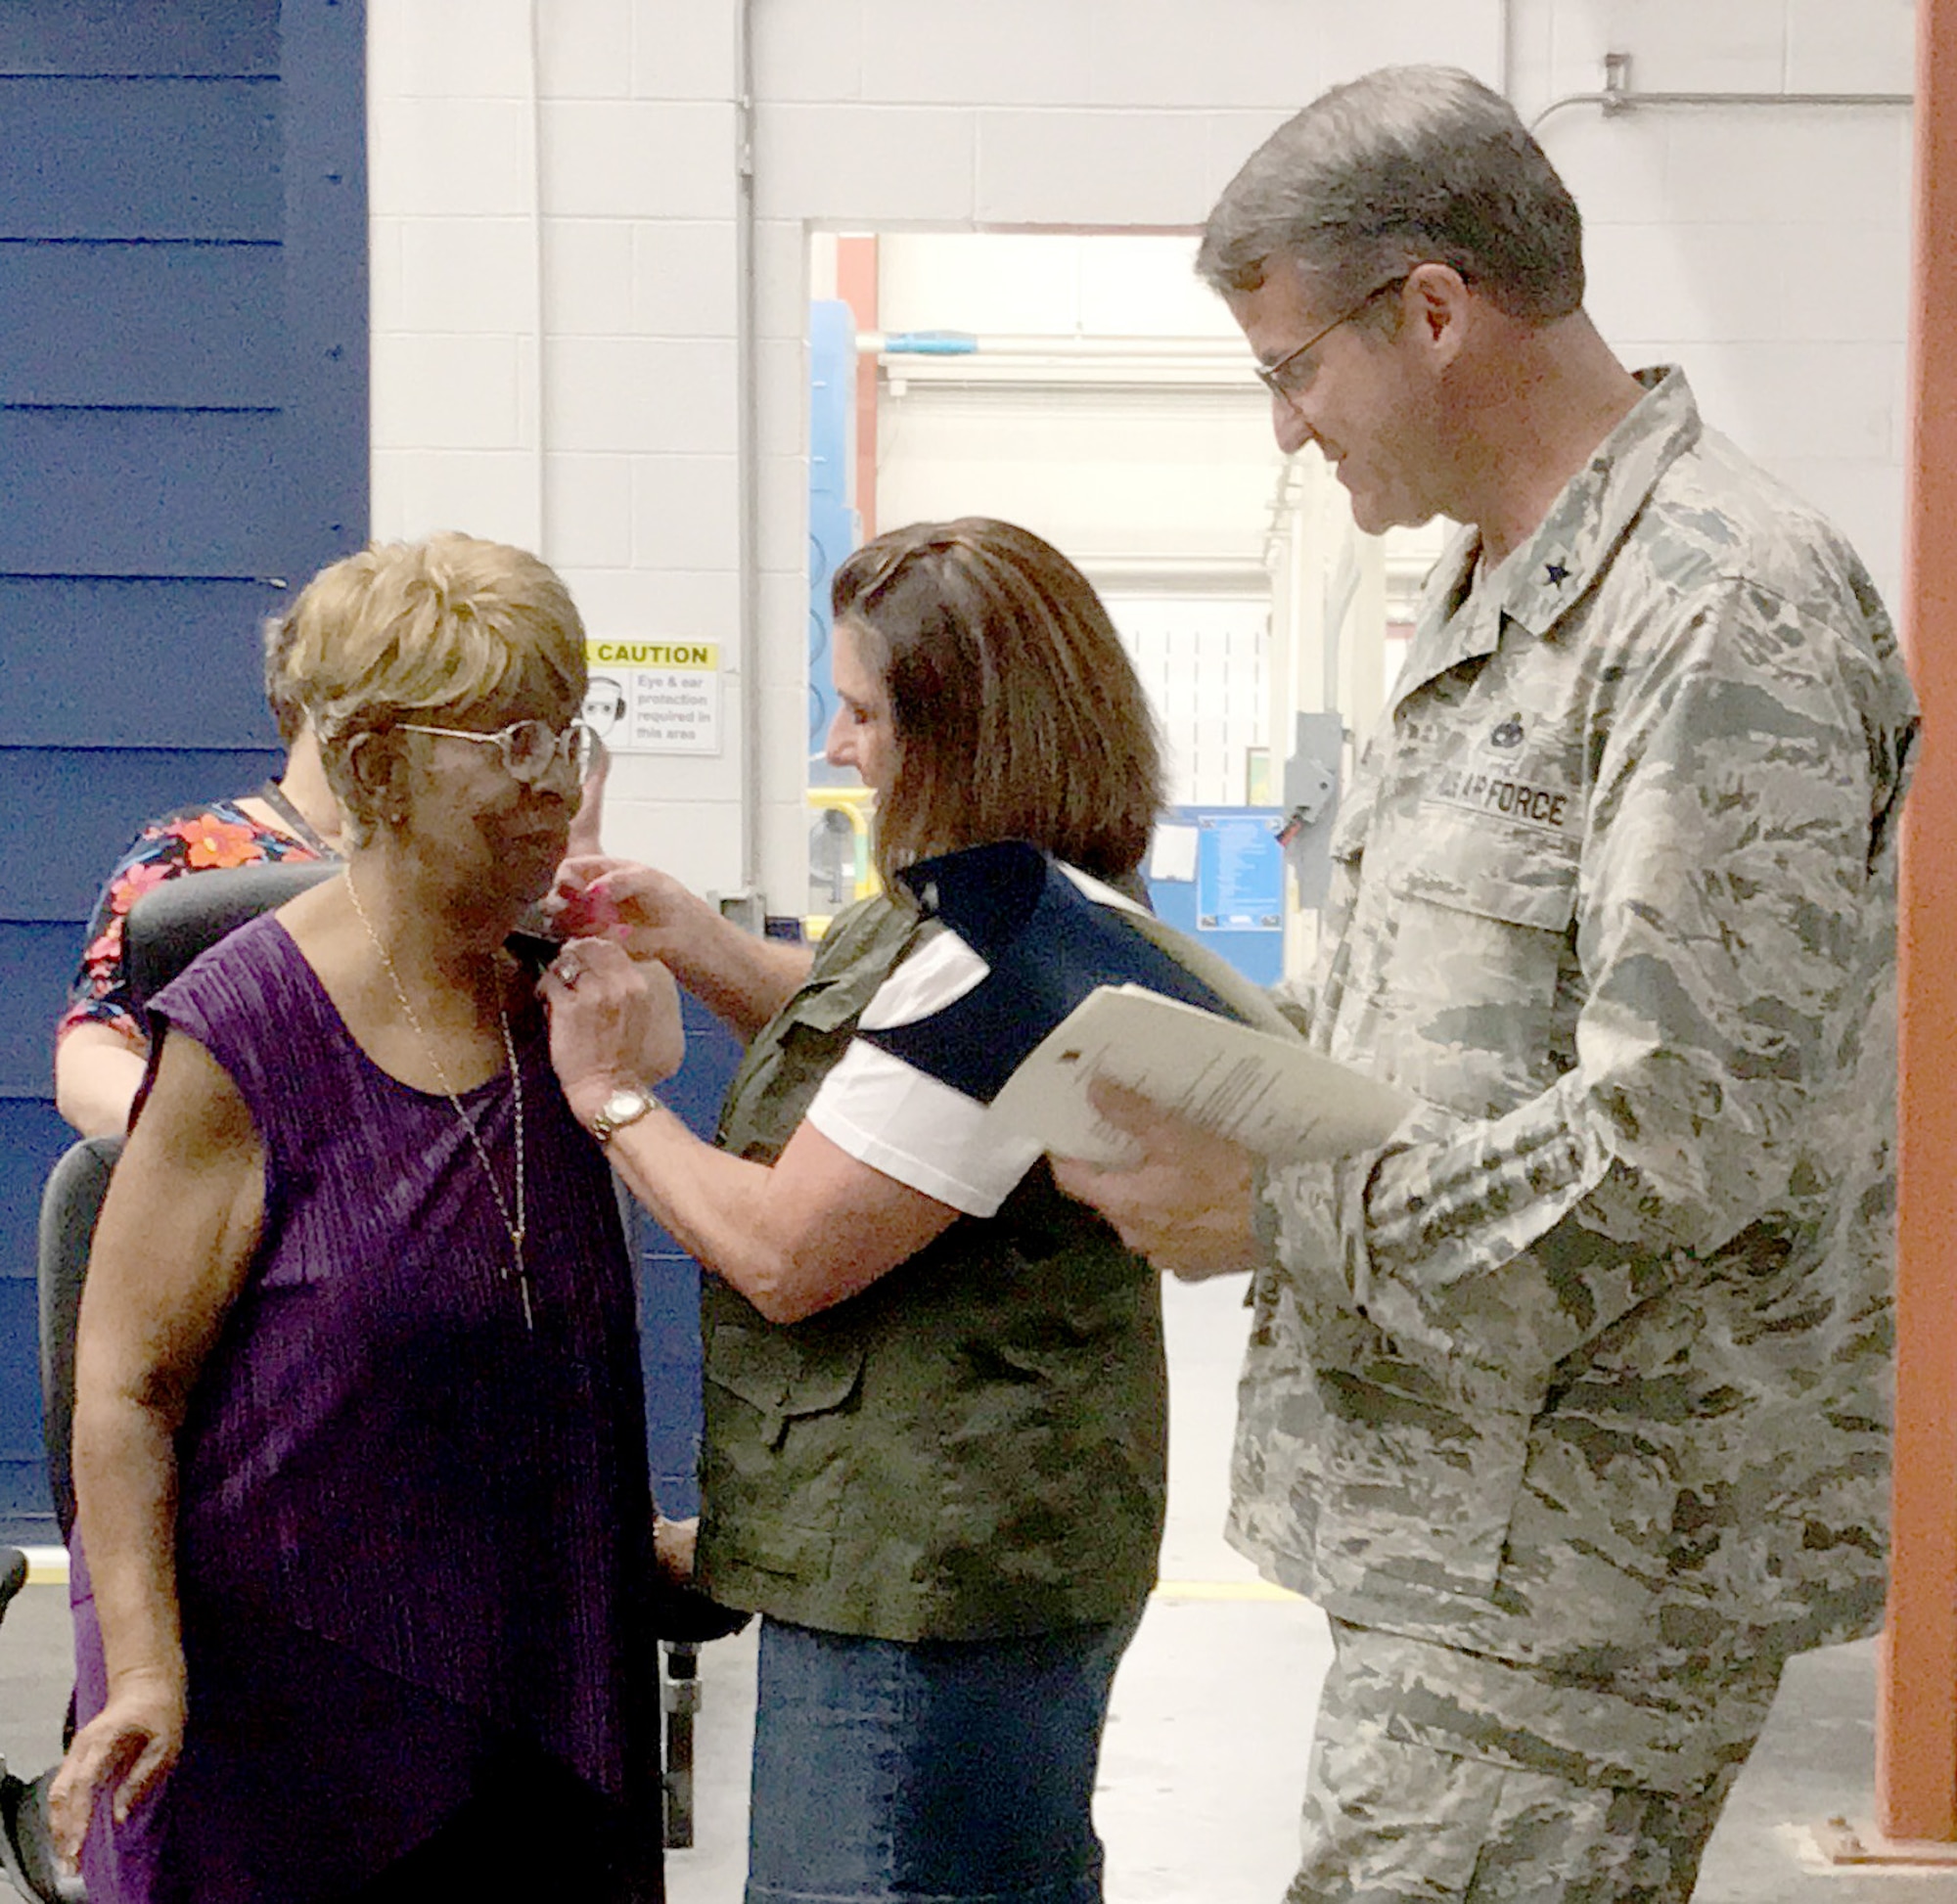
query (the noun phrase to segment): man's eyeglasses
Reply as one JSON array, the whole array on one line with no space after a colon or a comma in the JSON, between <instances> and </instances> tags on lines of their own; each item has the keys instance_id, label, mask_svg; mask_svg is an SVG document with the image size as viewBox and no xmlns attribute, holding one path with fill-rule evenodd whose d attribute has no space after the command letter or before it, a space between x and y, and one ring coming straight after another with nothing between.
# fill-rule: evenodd
<instances>
[{"instance_id":1,"label":"man's eyeglasses","mask_svg":"<svg viewBox=\"0 0 1957 1904\"><path fill-rule=\"evenodd\" d=\"M595 732L582 721L574 721L559 732L540 719L519 720L500 730L488 733L413 723L395 723L401 731L494 745L500 748L504 767L515 780L523 785L535 785L549 776L560 757L568 763L573 777L581 782L593 755Z\"/></svg>"},{"instance_id":2,"label":"man's eyeglasses","mask_svg":"<svg viewBox=\"0 0 1957 1904\"><path fill-rule=\"evenodd\" d=\"M1316 373L1317 364L1303 361L1331 334L1357 317L1378 299L1397 291L1407 283L1410 274L1401 274L1377 286L1349 308L1306 340L1273 363L1254 365L1255 375L1273 395L1288 402L1301 396L1309 386Z\"/></svg>"}]
</instances>

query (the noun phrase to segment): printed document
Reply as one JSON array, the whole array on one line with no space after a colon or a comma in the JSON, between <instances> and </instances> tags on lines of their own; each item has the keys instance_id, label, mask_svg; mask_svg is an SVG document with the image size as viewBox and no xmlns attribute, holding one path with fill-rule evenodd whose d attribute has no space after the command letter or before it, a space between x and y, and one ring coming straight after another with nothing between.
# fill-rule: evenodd
<instances>
[{"instance_id":1,"label":"printed document","mask_svg":"<svg viewBox=\"0 0 1957 1904\"><path fill-rule=\"evenodd\" d=\"M1302 1040L1279 1036L1132 983L1096 988L1023 1061L990 1104L987 1118L1040 1140L1049 1153L1117 1167L1137 1160L1133 1142L1100 1116L1089 1101L1089 1084L1099 1078L1128 1088L1162 1108L1276 1161L1332 1157L1377 1147L1390 1135L1414 1101L1407 1094L1311 1050Z\"/></svg>"}]
</instances>

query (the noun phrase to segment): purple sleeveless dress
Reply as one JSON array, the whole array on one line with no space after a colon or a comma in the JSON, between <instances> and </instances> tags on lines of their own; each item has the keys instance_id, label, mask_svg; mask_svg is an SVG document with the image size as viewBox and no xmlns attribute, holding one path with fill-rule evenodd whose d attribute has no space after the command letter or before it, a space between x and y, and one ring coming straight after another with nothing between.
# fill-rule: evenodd
<instances>
[{"instance_id":1,"label":"purple sleeveless dress","mask_svg":"<svg viewBox=\"0 0 1957 1904\"><path fill-rule=\"evenodd\" d=\"M523 1085L531 1329L510 1271L511 1246L475 1148L448 1100L401 1085L365 1057L285 928L269 916L247 925L200 959L154 1002L154 1029L195 1038L224 1066L250 1109L266 1155L265 1221L249 1279L201 1376L179 1443L178 1574L191 1700L185 1753L157 1802L117 1833L99 1812L83 1870L96 1904L223 1904L349 1896L482 1791L481 1767L516 1747L565 1769L658 1846L657 1668L650 1630L651 1516L635 1296L608 1168L555 1083L540 1008L513 1023ZM511 1201L515 1131L511 1081L502 1074L464 1098ZM101 1708L103 1674L84 1560L74 1567L80 1717ZM616 1896L658 1896L657 1849Z\"/></svg>"}]
</instances>

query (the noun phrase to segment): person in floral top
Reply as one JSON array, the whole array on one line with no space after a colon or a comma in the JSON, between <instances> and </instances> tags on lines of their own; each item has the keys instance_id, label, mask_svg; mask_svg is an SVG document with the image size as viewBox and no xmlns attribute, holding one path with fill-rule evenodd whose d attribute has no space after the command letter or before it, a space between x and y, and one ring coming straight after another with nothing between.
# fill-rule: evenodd
<instances>
[{"instance_id":1,"label":"person in floral top","mask_svg":"<svg viewBox=\"0 0 1957 1904\"><path fill-rule=\"evenodd\" d=\"M196 872L262 862L334 858L340 811L320 764L318 746L300 708L274 701L273 710L288 756L284 775L249 795L186 807L149 822L113 868L90 917L81 959L54 1036L56 1102L60 1112L81 1136L121 1135L148 1059L147 1033L133 1011L125 960L124 929L128 912L142 893L168 880ZM282 622L267 630L268 671L280 659Z\"/></svg>"}]
</instances>

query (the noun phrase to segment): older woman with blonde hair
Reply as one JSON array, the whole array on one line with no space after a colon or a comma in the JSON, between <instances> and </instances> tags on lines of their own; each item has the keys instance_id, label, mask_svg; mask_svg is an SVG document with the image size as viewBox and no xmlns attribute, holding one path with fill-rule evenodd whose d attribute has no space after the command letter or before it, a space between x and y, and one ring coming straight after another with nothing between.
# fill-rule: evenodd
<instances>
[{"instance_id":1,"label":"older woman with blonde hair","mask_svg":"<svg viewBox=\"0 0 1957 1904\"><path fill-rule=\"evenodd\" d=\"M583 753L584 631L563 583L533 556L461 535L367 550L321 572L295 605L284 684L308 712L343 817L344 872L227 937L156 999L149 1085L102 1215L81 1315L74 1456L79 1729L52 1797L57 1832L81 1856L95 1904L277 1904L484 1893L643 1901L660 1895L655 1661L644 1623L653 1561L633 1289L605 1160L575 1124L551 1070L534 978L503 949L514 921L552 882L576 803ZM678 1062L672 1042L640 1054L656 1073Z\"/></svg>"},{"instance_id":2,"label":"older woman with blonde hair","mask_svg":"<svg viewBox=\"0 0 1957 1904\"><path fill-rule=\"evenodd\" d=\"M876 792L878 858L891 889L835 919L816 954L743 935L661 874L611 861L571 862L558 899L573 939L547 981L557 1063L574 1111L602 1137L624 1181L707 1268L701 1573L716 1598L763 1613L751 1825L750 1904L830 1897L1084 1904L1102 1894L1090 1801L1111 1679L1153 1585L1164 1496L1165 1386L1157 1276L1092 1211L1059 1194L1036 1144L999 1133L975 1100L939 1086L864 1032L920 1020L984 981L984 961L896 882L920 861L993 842L1025 842L1035 878L1062 882L1102 934L1165 943L1128 897L1161 799L1158 740L1146 698L1103 606L1072 564L1023 527L974 518L893 531L855 552L834 579L836 717L828 751ZM652 1100L632 1065L659 1004L627 954L657 955L750 1041L711 1150Z\"/></svg>"}]
</instances>

